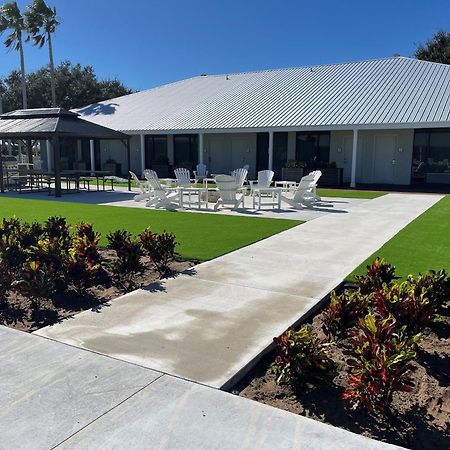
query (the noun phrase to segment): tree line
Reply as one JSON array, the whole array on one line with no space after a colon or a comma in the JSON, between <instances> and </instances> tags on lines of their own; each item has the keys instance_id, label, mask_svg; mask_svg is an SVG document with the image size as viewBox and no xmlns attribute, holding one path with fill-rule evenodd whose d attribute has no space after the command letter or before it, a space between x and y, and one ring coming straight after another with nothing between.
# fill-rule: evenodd
<instances>
[{"instance_id":1,"label":"tree line","mask_svg":"<svg viewBox=\"0 0 450 450\"><path fill-rule=\"evenodd\" d=\"M58 106L70 109L127 94L133 92L116 79L108 80L98 80L92 66L73 65L68 60L55 67L53 51L53 35L61 22L57 14L56 8L46 4L44 0L34 0L22 13L16 1L5 3L0 9L0 35L7 33L4 44L7 49L18 51L20 59L20 70L14 70L4 78L0 80L0 105L4 112L12 110L24 108L54 107ZM26 76L25 68L24 42L30 42L40 48L47 44L49 62L46 66Z\"/></svg>"}]
</instances>

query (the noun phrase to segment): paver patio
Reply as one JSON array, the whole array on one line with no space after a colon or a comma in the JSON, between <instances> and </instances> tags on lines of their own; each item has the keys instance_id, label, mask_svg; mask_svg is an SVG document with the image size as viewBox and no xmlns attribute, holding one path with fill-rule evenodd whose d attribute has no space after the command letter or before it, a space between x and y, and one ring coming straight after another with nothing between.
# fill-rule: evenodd
<instances>
[{"instance_id":1,"label":"paver patio","mask_svg":"<svg viewBox=\"0 0 450 450\"><path fill-rule=\"evenodd\" d=\"M55 448L78 449L190 449L291 449L296 448L313 449L340 448L348 450L370 449L377 450L398 448L365 437L208 387L182 380L131 364L46 339L0 326L0 338L2 342L0 384L3 400L0 416L0 449L38 450Z\"/></svg>"},{"instance_id":2,"label":"paver patio","mask_svg":"<svg viewBox=\"0 0 450 450\"><path fill-rule=\"evenodd\" d=\"M215 387L228 388L237 375L248 368L270 343L273 337L278 335L304 315L314 306L350 272L407 224L442 197L438 195L390 194L352 207L342 214L328 214L267 239L198 266L192 272L134 292L112 302L99 313L87 311L59 324L39 330L36 334L108 355L162 372Z\"/></svg>"}]
</instances>

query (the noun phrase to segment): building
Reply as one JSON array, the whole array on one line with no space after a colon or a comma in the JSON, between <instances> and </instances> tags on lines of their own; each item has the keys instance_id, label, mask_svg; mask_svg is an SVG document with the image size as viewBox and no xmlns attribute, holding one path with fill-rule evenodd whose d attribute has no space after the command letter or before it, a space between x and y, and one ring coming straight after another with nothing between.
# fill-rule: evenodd
<instances>
[{"instance_id":1,"label":"building","mask_svg":"<svg viewBox=\"0 0 450 450\"><path fill-rule=\"evenodd\" d=\"M354 186L358 183L371 184L450 183L450 66L402 57L391 57L365 61L221 75L203 75L88 106L78 110L84 119L131 135L131 168L139 174L144 169L166 164L166 157L172 166L194 167L198 162L204 162L212 173L225 173L249 163L251 177L259 170L270 168L281 178L281 170L287 160L297 160L306 164L306 170L322 167L337 167L342 169L344 181ZM109 160L125 166L125 155L119 144L97 142L92 148L91 159L99 166ZM89 148L87 144L83 148L87 154Z\"/></svg>"}]
</instances>

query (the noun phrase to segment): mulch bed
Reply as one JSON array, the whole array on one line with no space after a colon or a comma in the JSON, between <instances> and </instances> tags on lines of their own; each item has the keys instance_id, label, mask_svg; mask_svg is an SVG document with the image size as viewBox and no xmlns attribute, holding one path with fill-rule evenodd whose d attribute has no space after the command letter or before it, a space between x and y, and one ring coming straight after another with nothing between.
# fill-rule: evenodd
<instances>
[{"instance_id":1,"label":"mulch bed","mask_svg":"<svg viewBox=\"0 0 450 450\"><path fill-rule=\"evenodd\" d=\"M382 441L414 449L450 449L450 441L450 304L447 304L445 310L440 317L440 322L425 330L423 338L419 345L417 360L413 364L413 372L412 376L415 386L412 393L395 393L391 412L385 417L379 416L373 417L362 410L350 410L342 399L342 394L347 385L347 372L346 357L339 346L333 345L330 355L337 366L337 373L331 382L322 382L316 386L308 385L300 389L287 385L276 384L276 377L270 368L275 358L274 351L266 356L246 378L234 389L242 396ZM321 313L318 313L310 322L314 330L320 337L325 338L321 325Z\"/></svg>"},{"instance_id":2,"label":"mulch bed","mask_svg":"<svg viewBox=\"0 0 450 450\"><path fill-rule=\"evenodd\" d=\"M32 332L38 329L56 323L87 309L99 309L105 304L128 292L155 282L161 279L159 273L153 269L149 259L143 256L142 261L145 271L134 276L131 282L125 281L108 269L103 272L97 284L88 288L86 294L81 295L72 288L65 290L63 294L55 294L52 298L41 301L38 310L32 308L30 299L13 292L9 294L7 305L0 304L0 324L23 331ZM173 261L170 266L170 272L166 275L171 278L195 265L194 261ZM105 261L112 262L114 258L114 252L110 250L100 249L99 253Z\"/></svg>"}]
</instances>

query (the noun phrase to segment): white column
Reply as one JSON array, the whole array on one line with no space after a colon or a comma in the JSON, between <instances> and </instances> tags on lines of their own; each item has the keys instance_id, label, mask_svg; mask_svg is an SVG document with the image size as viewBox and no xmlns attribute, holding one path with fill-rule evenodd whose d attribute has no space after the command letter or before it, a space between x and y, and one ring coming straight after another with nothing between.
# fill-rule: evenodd
<instances>
[{"instance_id":1,"label":"white column","mask_svg":"<svg viewBox=\"0 0 450 450\"><path fill-rule=\"evenodd\" d=\"M47 164L47 169L48 171L52 170L52 151L51 142L50 140L46 140L46 146Z\"/></svg>"},{"instance_id":2,"label":"white column","mask_svg":"<svg viewBox=\"0 0 450 450\"><path fill-rule=\"evenodd\" d=\"M356 186L356 169L357 157L358 135L358 129L354 129L353 132L353 138L352 155L351 176L351 180L350 187L355 188Z\"/></svg>"},{"instance_id":3,"label":"white column","mask_svg":"<svg viewBox=\"0 0 450 450\"><path fill-rule=\"evenodd\" d=\"M204 143L204 135L203 133L199 133L198 148L198 160L199 164L203 164Z\"/></svg>"},{"instance_id":4,"label":"white column","mask_svg":"<svg viewBox=\"0 0 450 450\"><path fill-rule=\"evenodd\" d=\"M141 168L141 175L143 178L143 173L146 168L145 153L145 136L146 135L142 134L140 136L140 148Z\"/></svg>"},{"instance_id":5,"label":"white column","mask_svg":"<svg viewBox=\"0 0 450 450\"><path fill-rule=\"evenodd\" d=\"M94 144L94 140L90 140L90 155L91 171L94 172L95 170L95 153L94 148L95 150Z\"/></svg>"},{"instance_id":6,"label":"white column","mask_svg":"<svg viewBox=\"0 0 450 450\"><path fill-rule=\"evenodd\" d=\"M268 170L272 170L273 164L273 149L274 133L273 131L269 131L269 137L268 156Z\"/></svg>"}]
</instances>

